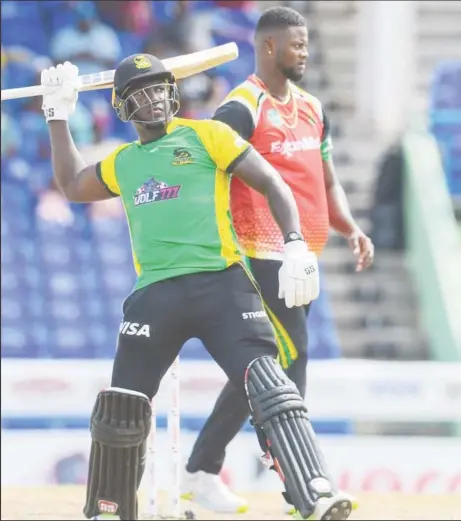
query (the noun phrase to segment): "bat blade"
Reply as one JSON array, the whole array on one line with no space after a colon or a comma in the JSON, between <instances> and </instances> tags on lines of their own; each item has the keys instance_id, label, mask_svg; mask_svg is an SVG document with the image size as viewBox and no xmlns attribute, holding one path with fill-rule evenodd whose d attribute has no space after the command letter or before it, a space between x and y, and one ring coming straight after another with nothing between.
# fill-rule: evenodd
<instances>
[{"instance_id":1,"label":"bat blade","mask_svg":"<svg viewBox=\"0 0 461 521\"><path fill-rule=\"evenodd\" d=\"M238 46L233 42L185 55L183 55L162 60L167 70L169 70L175 75L176 79L182 79L207 70L238 58ZM112 88L115 70L110 70L102 72L79 76L79 92L85 91ZM1 99L2 101L43 95L46 91L47 87L38 85L34 86L1 90Z\"/></svg>"}]
</instances>

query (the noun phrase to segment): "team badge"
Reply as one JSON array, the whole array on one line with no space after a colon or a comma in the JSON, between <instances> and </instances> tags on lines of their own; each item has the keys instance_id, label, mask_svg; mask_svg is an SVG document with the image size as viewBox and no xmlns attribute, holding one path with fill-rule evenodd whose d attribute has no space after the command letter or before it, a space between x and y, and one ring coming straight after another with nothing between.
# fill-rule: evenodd
<instances>
[{"instance_id":1,"label":"team badge","mask_svg":"<svg viewBox=\"0 0 461 521\"><path fill-rule=\"evenodd\" d=\"M178 148L173 151L174 156L174 160L172 161L172 165L175 166L180 166L190 164L194 161L193 160L191 154L184 148Z\"/></svg>"},{"instance_id":2,"label":"team badge","mask_svg":"<svg viewBox=\"0 0 461 521\"><path fill-rule=\"evenodd\" d=\"M141 55L138 55L133 58L136 68L141 69L146 69L151 68L151 64L149 60L145 56Z\"/></svg>"},{"instance_id":3,"label":"team badge","mask_svg":"<svg viewBox=\"0 0 461 521\"><path fill-rule=\"evenodd\" d=\"M280 115L276 109L272 108L267 111L267 116L271 124L275 126L283 126L283 121Z\"/></svg>"}]
</instances>

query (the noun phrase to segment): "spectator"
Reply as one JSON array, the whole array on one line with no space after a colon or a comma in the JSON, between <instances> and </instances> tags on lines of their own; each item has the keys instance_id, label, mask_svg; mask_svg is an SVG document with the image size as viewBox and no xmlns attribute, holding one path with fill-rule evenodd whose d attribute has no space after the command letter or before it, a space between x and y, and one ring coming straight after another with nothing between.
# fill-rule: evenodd
<instances>
[{"instance_id":1,"label":"spectator","mask_svg":"<svg viewBox=\"0 0 461 521\"><path fill-rule=\"evenodd\" d=\"M76 17L76 26L66 26L57 32L50 45L51 55L55 62L60 63L68 60L78 66L80 74L89 74L114 68L121 57L121 47L116 33L114 29L102 23L98 19L96 9L93 2L76 2L73 7Z\"/></svg>"},{"instance_id":2,"label":"spectator","mask_svg":"<svg viewBox=\"0 0 461 521\"><path fill-rule=\"evenodd\" d=\"M99 14L100 20L112 27L116 30L124 56L141 52L144 42L149 36L153 29L153 15L150 2L143 0L131 0L128 2L121 2L112 0L96 1L96 6Z\"/></svg>"},{"instance_id":3,"label":"spectator","mask_svg":"<svg viewBox=\"0 0 461 521\"><path fill-rule=\"evenodd\" d=\"M122 31L132 32L139 36L147 36L152 29L153 19L153 15L150 2L143 0L132 0L122 3L115 0L96 1L96 6L101 22L105 23L114 28L117 32Z\"/></svg>"},{"instance_id":4,"label":"spectator","mask_svg":"<svg viewBox=\"0 0 461 521\"><path fill-rule=\"evenodd\" d=\"M194 75L179 82L179 86L181 94L181 104L179 116L194 119L206 119L211 118L216 108L228 93L228 84L219 77L213 77L206 73Z\"/></svg>"}]
</instances>

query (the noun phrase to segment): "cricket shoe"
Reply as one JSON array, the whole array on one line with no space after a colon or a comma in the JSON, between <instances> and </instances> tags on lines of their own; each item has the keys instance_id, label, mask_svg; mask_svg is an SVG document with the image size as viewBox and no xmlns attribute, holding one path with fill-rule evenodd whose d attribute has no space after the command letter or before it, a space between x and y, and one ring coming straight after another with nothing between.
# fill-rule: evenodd
<instances>
[{"instance_id":1,"label":"cricket shoe","mask_svg":"<svg viewBox=\"0 0 461 521\"><path fill-rule=\"evenodd\" d=\"M248 504L246 500L233 493L221 479L219 475L212 474L201 471L195 473L191 473L184 469L183 478L181 484L182 492L181 499L192 501L202 507L216 513L245 513L248 508Z\"/></svg>"},{"instance_id":2,"label":"cricket shoe","mask_svg":"<svg viewBox=\"0 0 461 521\"><path fill-rule=\"evenodd\" d=\"M352 505L349 495L339 492L331 497L320 497L316 503L314 512L306 519L312 521L343 521L348 519L352 511ZM293 518L299 520L304 519L297 510L293 516Z\"/></svg>"},{"instance_id":3,"label":"cricket shoe","mask_svg":"<svg viewBox=\"0 0 461 521\"><path fill-rule=\"evenodd\" d=\"M352 507L352 511L356 511L359 507L358 500L353 496L345 492L341 491L339 491L339 492L343 498L344 497L350 500ZM294 515L296 512L296 508L291 504L284 500L284 509L283 507L284 514L289 515Z\"/></svg>"},{"instance_id":4,"label":"cricket shoe","mask_svg":"<svg viewBox=\"0 0 461 521\"><path fill-rule=\"evenodd\" d=\"M90 519L95 520L120 520L120 517L116 515L110 514L104 513L106 514L100 514Z\"/></svg>"}]
</instances>

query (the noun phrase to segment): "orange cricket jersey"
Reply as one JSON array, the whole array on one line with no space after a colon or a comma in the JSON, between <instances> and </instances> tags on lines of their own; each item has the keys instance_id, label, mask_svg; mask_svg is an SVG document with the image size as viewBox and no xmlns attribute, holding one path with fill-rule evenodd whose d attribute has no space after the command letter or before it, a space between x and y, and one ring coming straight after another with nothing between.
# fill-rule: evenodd
<instances>
[{"instance_id":1,"label":"orange cricket jersey","mask_svg":"<svg viewBox=\"0 0 461 521\"><path fill-rule=\"evenodd\" d=\"M329 219L322 161L322 157L326 158L331 148L330 136L324 136L323 111L319 100L291 83L292 96L286 104L278 103L270 96L258 78L252 75L229 94L221 105L233 101L239 101L250 111L254 124L254 131L249 141L260 154L279 172L294 194L299 210L303 234L311 250L320 255L328 239ZM236 177L231 179L231 209L235 230L244 252L250 257L264 259L281 259L284 245L283 237L275 221L265 198Z\"/></svg>"}]
</instances>

